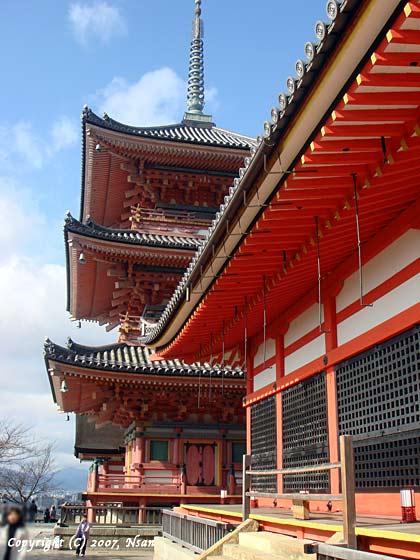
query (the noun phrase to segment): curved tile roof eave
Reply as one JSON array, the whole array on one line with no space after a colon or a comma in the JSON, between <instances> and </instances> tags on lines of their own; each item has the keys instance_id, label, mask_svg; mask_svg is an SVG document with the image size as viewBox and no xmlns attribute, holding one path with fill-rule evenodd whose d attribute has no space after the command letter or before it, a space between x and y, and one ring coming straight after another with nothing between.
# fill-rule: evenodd
<instances>
[{"instance_id":1,"label":"curved tile roof eave","mask_svg":"<svg viewBox=\"0 0 420 560\"><path fill-rule=\"evenodd\" d=\"M186 236L165 235L137 232L133 230L113 229L97 224L94 220L90 219L85 223L80 222L68 213L64 224L65 240L67 241L69 232L100 240L140 247L148 247L183 250L188 251L195 251L201 246L201 240L197 238Z\"/></svg>"},{"instance_id":2,"label":"curved tile roof eave","mask_svg":"<svg viewBox=\"0 0 420 560\"><path fill-rule=\"evenodd\" d=\"M143 346L130 346L124 343L119 343L96 347L90 347L78 344L69 339L66 347L58 345L46 338L44 345L44 356L47 367L50 360L65 364L102 371L118 371L122 373L132 374L159 375L171 377L175 376L196 377L210 377L240 380L244 380L244 373L238 368L232 368L226 367L223 372L217 365L211 367L207 364L186 364L178 360L151 361L150 357L153 352Z\"/></svg>"}]
</instances>

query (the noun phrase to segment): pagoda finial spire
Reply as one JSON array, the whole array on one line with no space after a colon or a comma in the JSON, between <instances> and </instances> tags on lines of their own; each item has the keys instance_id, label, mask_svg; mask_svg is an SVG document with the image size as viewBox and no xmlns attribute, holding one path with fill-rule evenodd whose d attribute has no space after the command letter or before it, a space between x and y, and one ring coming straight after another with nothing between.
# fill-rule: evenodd
<instances>
[{"instance_id":1,"label":"pagoda finial spire","mask_svg":"<svg viewBox=\"0 0 420 560\"><path fill-rule=\"evenodd\" d=\"M201 0L195 0L195 17L193 23L193 30L190 51L187 99L187 112L185 113L184 120L190 120L206 122L211 122L211 117L204 115L203 111L205 103L204 76L204 51L203 34L204 36L203 22L201 18Z\"/></svg>"}]
</instances>

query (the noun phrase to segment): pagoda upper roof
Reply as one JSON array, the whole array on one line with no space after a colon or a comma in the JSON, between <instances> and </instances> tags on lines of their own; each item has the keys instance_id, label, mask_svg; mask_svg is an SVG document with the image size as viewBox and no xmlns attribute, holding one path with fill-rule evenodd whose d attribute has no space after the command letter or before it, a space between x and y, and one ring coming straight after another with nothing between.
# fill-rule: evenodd
<instances>
[{"instance_id":1,"label":"pagoda upper roof","mask_svg":"<svg viewBox=\"0 0 420 560\"><path fill-rule=\"evenodd\" d=\"M197 249L201 243L200 239L188 236L165 235L150 233L143 233L133 230L109 228L96 223L91 217L84 223L76 219L68 212L65 222L64 228L66 240L69 232L100 240L134 246L144 247L167 248L193 251Z\"/></svg>"},{"instance_id":2,"label":"pagoda upper roof","mask_svg":"<svg viewBox=\"0 0 420 560\"><path fill-rule=\"evenodd\" d=\"M211 365L207 363L201 363L188 364L177 359L169 360L152 360L153 350L143 346L132 346L122 343L93 347L81 345L69 338L66 347L53 343L50 339L46 339L44 346L44 354L46 361L53 361L92 370L112 371L123 374L158 375L169 377L220 377L236 379L244 379L244 372L239 368L226 367L222 368L218 365Z\"/></svg>"},{"instance_id":3,"label":"pagoda upper roof","mask_svg":"<svg viewBox=\"0 0 420 560\"><path fill-rule=\"evenodd\" d=\"M255 139L250 137L217 127L214 123L202 122L198 120L190 121L183 121L179 123L167 125L150 127L140 127L124 124L111 118L105 113L103 118L99 117L89 108L85 106L82 116L83 122L95 125L102 128L140 138L147 138L167 141L218 147L249 150L255 143Z\"/></svg>"}]
</instances>

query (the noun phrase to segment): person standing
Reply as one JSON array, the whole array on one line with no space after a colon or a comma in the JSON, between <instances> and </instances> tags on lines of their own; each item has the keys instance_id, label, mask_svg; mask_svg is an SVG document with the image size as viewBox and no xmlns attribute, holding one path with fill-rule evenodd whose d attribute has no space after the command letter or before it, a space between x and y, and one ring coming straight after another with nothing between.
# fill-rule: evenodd
<instances>
[{"instance_id":1,"label":"person standing","mask_svg":"<svg viewBox=\"0 0 420 560\"><path fill-rule=\"evenodd\" d=\"M76 534L76 556L84 557L86 552L87 543L89 538L90 526L86 515L84 515L77 529Z\"/></svg>"},{"instance_id":2,"label":"person standing","mask_svg":"<svg viewBox=\"0 0 420 560\"><path fill-rule=\"evenodd\" d=\"M13 506L9 509L7 516L7 524L0 529L0 560L23 560L26 556L26 551L24 546L15 544L16 541L27 541L29 537L25 528L23 515L21 510L17 507Z\"/></svg>"},{"instance_id":3,"label":"person standing","mask_svg":"<svg viewBox=\"0 0 420 560\"><path fill-rule=\"evenodd\" d=\"M29 521L33 523L36 519L36 515L38 510L35 500L32 500L32 501L29 507Z\"/></svg>"},{"instance_id":4,"label":"person standing","mask_svg":"<svg viewBox=\"0 0 420 560\"><path fill-rule=\"evenodd\" d=\"M50 521L50 509L48 508L46 508L44 512L44 523L49 523Z\"/></svg>"},{"instance_id":5,"label":"person standing","mask_svg":"<svg viewBox=\"0 0 420 560\"><path fill-rule=\"evenodd\" d=\"M4 526L7 522L8 505L6 500L3 499L0 505L0 526Z\"/></svg>"},{"instance_id":6,"label":"person standing","mask_svg":"<svg viewBox=\"0 0 420 560\"><path fill-rule=\"evenodd\" d=\"M51 508L50 513L50 521L55 523L56 521L57 523L57 517L56 508L54 504Z\"/></svg>"}]
</instances>

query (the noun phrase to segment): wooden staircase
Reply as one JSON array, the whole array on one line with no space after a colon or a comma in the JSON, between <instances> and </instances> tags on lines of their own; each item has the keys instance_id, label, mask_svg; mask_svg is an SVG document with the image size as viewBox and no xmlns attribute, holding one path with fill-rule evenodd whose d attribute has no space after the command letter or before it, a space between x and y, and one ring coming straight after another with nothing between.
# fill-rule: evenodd
<instances>
[{"instance_id":1,"label":"wooden staircase","mask_svg":"<svg viewBox=\"0 0 420 560\"><path fill-rule=\"evenodd\" d=\"M207 556L208 560L316 560L317 554L305 553L305 545L311 544L310 541L301 540L275 533L265 532L260 532L248 533L239 533L239 540L238 544L225 544L222 550L222 554Z\"/></svg>"}]
</instances>

